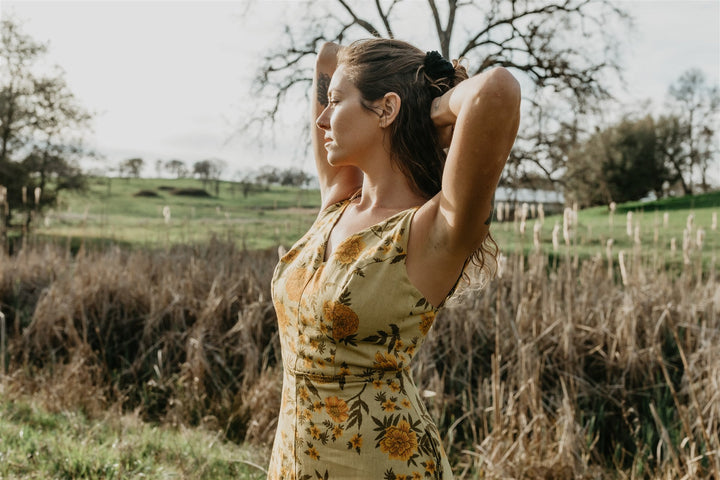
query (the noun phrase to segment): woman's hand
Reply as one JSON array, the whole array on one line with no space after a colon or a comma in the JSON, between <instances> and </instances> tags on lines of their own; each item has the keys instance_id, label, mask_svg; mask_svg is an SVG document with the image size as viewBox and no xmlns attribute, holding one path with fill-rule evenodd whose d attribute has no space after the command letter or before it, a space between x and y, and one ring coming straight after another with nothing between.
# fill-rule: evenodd
<instances>
[{"instance_id":1,"label":"woman's hand","mask_svg":"<svg viewBox=\"0 0 720 480\"><path fill-rule=\"evenodd\" d=\"M441 96L435 98L432 103L430 115L437 132L439 142L442 148L449 148L453 136L455 124L457 117L449 108L449 100L454 87Z\"/></svg>"},{"instance_id":2,"label":"woman's hand","mask_svg":"<svg viewBox=\"0 0 720 480\"><path fill-rule=\"evenodd\" d=\"M355 167L346 166L342 167L333 167L328 163L324 137L325 132L317 126L316 121L328 104L328 88L332 77L337 67L338 55L342 47L336 43L328 42L321 46L317 54L313 83L310 117L310 129L314 155L321 192L322 204L321 210L331 204L349 197L362 185L363 176L361 171Z\"/></svg>"}]
</instances>

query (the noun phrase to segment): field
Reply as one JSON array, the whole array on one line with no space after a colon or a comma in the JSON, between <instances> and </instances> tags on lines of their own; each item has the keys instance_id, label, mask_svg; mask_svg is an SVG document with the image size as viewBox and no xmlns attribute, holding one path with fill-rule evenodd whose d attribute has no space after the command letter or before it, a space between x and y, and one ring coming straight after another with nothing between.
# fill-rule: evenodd
<instances>
[{"instance_id":1,"label":"field","mask_svg":"<svg viewBox=\"0 0 720 480\"><path fill-rule=\"evenodd\" d=\"M222 186L220 198L132 197L133 193L176 182L149 180L113 180L110 189L98 179L88 196L69 197L24 249L12 256L0 256L0 308L5 316L6 349L1 354L7 373L0 384L0 478L80 478L76 465L93 478L198 478L228 475L254 479L265 465L279 406L280 352L268 287L278 243L288 244L311 223L317 209L317 192L276 189L243 197ZM720 478L720 285L715 263L720 241L712 216L720 212L720 193L648 204L618 206L612 217L606 207L546 218L535 234L536 213L493 225L493 233L503 250L497 278L481 290L467 285L439 316L414 366L414 375L440 430L458 478L577 479ZM89 449L89 438L120 448ZM217 457L202 448L203 442L215 442ZM168 223L161 213L164 205L172 211ZM128 454L127 444L147 445ZM626 212L633 211L629 229Z\"/></svg>"},{"instance_id":2,"label":"field","mask_svg":"<svg viewBox=\"0 0 720 480\"><path fill-rule=\"evenodd\" d=\"M38 234L84 239L98 243L129 244L137 246L160 246L181 243L195 243L207 240L212 236L228 239L248 249L264 248L275 245L292 243L304 233L315 218L320 200L318 191L279 187L251 192L245 198L238 183L220 182L219 195L215 196L215 183L204 186L197 180L117 179L93 178L86 193L74 193L65 195L57 209L49 214L39 226ZM174 195L172 190L183 189L205 189L212 197ZM140 192L153 192L158 196L135 196Z\"/></svg>"}]
</instances>

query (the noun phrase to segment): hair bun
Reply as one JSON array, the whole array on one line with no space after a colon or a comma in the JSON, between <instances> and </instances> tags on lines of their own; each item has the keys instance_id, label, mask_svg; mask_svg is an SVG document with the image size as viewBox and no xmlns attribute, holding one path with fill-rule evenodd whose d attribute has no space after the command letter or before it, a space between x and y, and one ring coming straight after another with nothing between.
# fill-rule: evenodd
<instances>
[{"instance_id":1,"label":"hair bun","mask_svg":"<svg viewBox=\"0 0 720 480\"><path fill-rule=\"evenodd\" d=\"M425 72L431 79L435 80L443 78L453 78L455 71L453 64L442 56L438 51L427 51L424 61L424 66Z\"/></svg>"}]
</instances>

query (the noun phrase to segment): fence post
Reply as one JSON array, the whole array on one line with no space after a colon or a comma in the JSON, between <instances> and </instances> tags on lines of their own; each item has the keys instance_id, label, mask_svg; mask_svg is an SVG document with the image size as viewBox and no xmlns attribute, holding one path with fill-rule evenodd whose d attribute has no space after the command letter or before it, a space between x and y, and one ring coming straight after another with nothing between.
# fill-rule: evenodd
<instances>
[{"instance_id":1,"label":"fence post","mask_svg":"<svg viewBox=\"0 0 720 480\"><path fill-rule=\"evenodd\" d=\"M4 314L0 310L0 380L4 377L6 371L5 368L5 361L6 327L6 319Z\"/></svg>"}]
</instances>

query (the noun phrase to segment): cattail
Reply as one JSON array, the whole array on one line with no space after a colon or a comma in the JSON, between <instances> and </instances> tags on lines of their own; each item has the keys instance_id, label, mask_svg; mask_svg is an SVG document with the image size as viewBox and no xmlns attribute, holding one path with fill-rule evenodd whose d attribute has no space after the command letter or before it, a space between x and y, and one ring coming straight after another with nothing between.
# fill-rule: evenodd
<instances>
[{"instance_id":1,"label":"cattail","mask_svg":"<svg viewBox=\"0 0 720 480\"><path fill-rule=\"evenodd\" d=\"M702 249L705 237L705 230L701 228L699 228L696 233L696 244L697 248L701 250Z\"/></svg>"},{"instance_id":2,"label":"cattail","mask_svg":"<svg viewBox=\"0 0 720 480\"><path fill-rule=\"evenodd\" d=\"M530 218L536 218L536 208L537 208L535 203L534 203L530 205Z\"/></svg>"},{"instance_id":3,"label":"cattail","mask_svg":"<svg viewBox=\"0 0 720 480\"><path fill-rule=\"evenodd\" d=\"M529 207L528 203L524 202L521 207L521 219L528 219Z\"/></svg>"},{"instance_id":4,"label":"cattail","mask_svg":"<svg viewBox=\"0 0 720 480\"><path fill-rule=\"evenodd\" d=\"M27 203L27 187L25 186L24 185L21 189L22 201L23 205L26 205Z\"/></svg>"},{"instance_id":5,"label":"cattail","mask_svg":"<svg viewBox=\"0 0 720 480\"><path fill-rule=\"evenodd\" d=\"M606 245L606 256L608 264L608 278L612 278L613 270L613 261L612 248L614 241L615 240L611 238L607 240Z\"/></svg>"},{"instance_id":6,"label":"cattail","mask_svg":"<svg viewBox=\"0 0 720 480\"><path fill-rule=\"evenodd\" d=\"M166 225L169 225L171 220L171 212L170 207L166 205L166 206L163 207L162 212Z\"/></svg>"},{"instance_id":7,"label":"cattail","mask_svg":"<svg viewBox=\"0 0 720 480\"><path fill-rule=\"evenodd\" d=\"M676 251L677 250L676 239L675 237L672 237L670 243L670 249L673 256Z\"/></svg>"},{"instance_id":8,"label":"cattail","mask_svg":"<svg viewBox=\"0 0 720 480\"><path fill-rule=\"evenodd\" d=\"M653 243L656 244L658 243L659 239L659 230L657 226L657 225L654 226L653 235Z\"/></svg>"},{"instance_id":9,"label":"cattail","mask_svg":"<svg viewBox=\"0 0 720 480\"><path fill-rule=\"evenodd\" d=\"M6 320L5 316L1 310L0 313L0 376L5 376L5 358L6 354L5 350L6 324Z\"/></svg>"},{"instance_id":10,"label":"cattail","mask_svg":"<svg viewBox=\"0 0 720 480\"><path fill-rule=\"evenodd\" d=\"M663 217L663 228L668 228L669 224L669 212L664 212Z\"/></svg>"},{"instance_id":11,"label":"cattail","mask_svg":"<svg viewBox=\"0 0 720 480\"><path fill-rule=\"evenodd\" d=\"M639 224L636 224L634 230L634 243L638 245L642 244L641 243L640 236L640 228Z\"/></svg>"},{"instance_id":12,"label":"cattail","mask_svg":"<svg viewBox=\"0 0 720 480\"><path fill-rule=\"evenodd\" d=\"M609 225L611 230L613 229L614 225L614 214L616 210L617 205L613 200L609 205Z\"/></svg>"},{"instance_id":13,"label":"cattail","mask_svg":"<svg viewBox=\"0 0 720 480\"><path fill-rule=\"evenodd\" d=\"M683 232L683 246L682 244L683 252L683 260L686 265L690 264L690 253L691 245L690 232L687 228Z\"/></svg>"},{"instance_id":14,"label":"cattail","mask_svg":"<svg viewBox=\"0 0 720 480\"><path fill-rule=\"evenodd\" d=\"M504 218L507 220L511 219L510 218L510 206L509 202L505 202L504 207Z\"/></svg>"},{"instance_id":15,"label":"cattail","mask_svg":"<svg viewBox=\"0 0 720 480\"><path fill-rule=\"evenodd\" d=\"M503 215L504 211L504 203L502 202L498 202L497 207L496 214L498 222L502 222L504 217Z\"/></svg>"},{"instance_id":16,"label":"cattail","mask_svg":"<svg viewBox=\"0 0 720 480\"><path fill-rule=\"evenodd\" d=\"M552 231L552 236L553 250L556 251L559 249L559 234L560 226L558 221L556 221L554 227Z\"/></svg>"},{"instance_id":17,"label":"cattail","mask_svg":"<svg viewBox=\"0 0 720 480\"><path fill-rule=\"evenodd\" d=\"M41 189L40 187L36 187L34 190L34 194L35 204L36 206L39 205L41 196Z\"/></svg>"},{"instance_id":18,"label":"cattail","mask_svg":"<svg viewBox=\"0 0 720 480\"><path fill-rule=\"evenodd\" d=\"M625 265L624 255L624 251L620 251L618 256L621 275L623 285L626 286L628 285L628 281L627 272Z\"/></svg>"},{"instance_id":19,"label":"cattail","mask_svg":"<svg viewBox=\"0 0 720 480\"><path fill-rule=\"evenodd\" d=\"M626 232L628 237L632 238L633 232L632 223L633 225L633 214L632 210L627 212L626 221Z\"/></svg>"},{"instance_id":20,"label":"cattail","mask_svg":"<svg viewBox=\"0 0 720 480\"><path fill-rule=\"evenodd\" d=\"M507 265L507 258L504 254L500 253L497 258L497 270L496 272L497 278L502 278L502 277Z\"/></svg>"},{"instance_id":21,"label":"cattail","mask_svg":"<svg viewBox=\"0 0 720 480\"><path fill-rule=\"evenodd\" d=\"M522 236L524 236L526 227L526 222L525 218L521 217L519 227L519 231Z\"/></svg>"},{"instance_id":22,"label":"cattail","mask_svg":"<svg viewBox=\"0 0 720 480\"><path fill-rule=\"evenodd\" d=\"M690 213L687 218L686 225L687 230L691 231L693 226L694 220L694 213Z\"/></svg>"},{"instance_id":23,"label":"cattail","mask_svg":"<svg viewBox=\"0 0 720 480\"><path fill-rule=\"evenodd\" d=\"M1 204L5 203L7 194L7 188L1 185L0 186L0 204Z\"/></svg>"},{"instance_id":24,"label":"cattail","mask_svg":"<svg viewBox=\"0 0 720 480\"><path fill-rule=\"evenodd\" d=\"M565 208L563 216L563 237L566 245L570 245L570 230L572 226L573 220L573 211L569 208Z\"/></svg>"},{"instance_id":25,"label":"cattail","mask_svg":"<svg viewBox=\"0 0 720 480\"><path fill-rule=\"evenodd\" d=\"M533 230L533 241L536 253L540 251L540 234L542 225L539 221L535 221L534 223Z\"/></svg>"},{"instance_id":26,"label":"cattail","mask_svg":"<svg viewBox=\"0 0 720 480\"><path fill-rule=\"evenodd\" d=\"M713 231L717 230L717 212L714 212L712 213L711 230L714 230Z\"/></svg>"},{"instance_id":27,"label":"cattail","mask_svg":"<svg viewBox=\"0 0 720 480\"><path fill-rule=\"evenodd\" d=\"M545 215L544 208L542 203L540 203L537 208L538 212L538 216L541 223L544 223Z\"/></svg>"}]
</instances>

